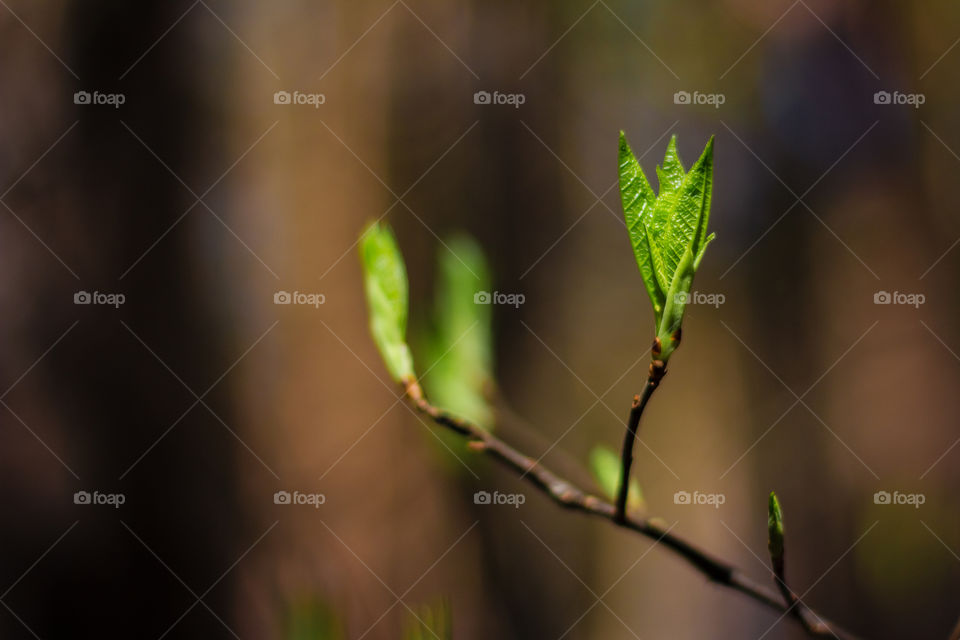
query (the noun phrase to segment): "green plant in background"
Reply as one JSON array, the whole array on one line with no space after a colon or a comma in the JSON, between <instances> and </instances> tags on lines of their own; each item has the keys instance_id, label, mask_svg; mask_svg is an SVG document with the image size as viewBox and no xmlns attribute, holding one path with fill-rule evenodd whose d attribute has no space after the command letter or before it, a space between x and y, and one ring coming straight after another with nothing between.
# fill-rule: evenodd
<instances>
[{"instance_id":1,"label":"green plant in background","mask_svg":"<svg viewBox=\"0 0 960 640\"><path fill-rule=\"evenodd\" d=\"M432 605L425 605L419 608L416 614L412 614L408 616L406 628L403 638L407 640L452 640L453 636L452 627L452 620L448 603L442 600Z\"/></svg>"},{"instance_id":2,"label":"green plant in background","mask_svg":"<svg viewBox=\"0 0 960 640\"><path fill-rule=\"evenodd\" d=\"M493 388L492 323L492 306L488 304L476 304L477 292L489 292L492 288L490 271L481 248L473 239L465 235L458 235L447 239L437 258L439 281L435 299L432 330L426 341L426 362L430 364L424 375L424 383L437 403L452 412L488 429L493 428L494 414L490 404L490 398Z\"/></svg>"},{"instance_id":3,"label":"green plant in background","mask_svg":"<svg viewBox=\"0 0 960 640\"><path fill-rule=\"evenodd\" d=\"M286 613L283 636L284 640L345 640L348 636L344 625L333 609L326 603L316 598L305 598L289 607ZM453 640L452 619L449 604L442 599L433 604L410 609L404 624L403 640Z\"/></svg>"},{"instance_id":4,"label":"green plant in background","mask_svg":"<svg viewBox=\"0 0 960 640\"><path fill-rule=\"evenodd\" d=\"M315 598L303 598L288 606L284 623L284 630L283 637L287 640L341 640L346 637L342 623L334 610L324 602Z\"/></svg>"},{"instance_id":5,"label":"green plant in background","mask_svg":"<svg viewBox=\"0 0 960 640\"><path fill-rule=\"evenodd\" d=\"M614 450L604 445L596 445L590 453L590 466L595 481L603 494L612 501L616 498L618 491L619 478L621 473L620 460ZM630 480L626 507L628 512L641 511L645 508L644 498L638 481L634 478Z\"/></svg>"},{"instance_id":6,"label":"green plant in background","mask_svg":"<svg viewBox=\"0 0 960 640\"><path fill-rule=\"evenodd\" d=\"M478 292L491 290L489 270L477 243L462 236L450 240L439 261L439 282L427 359L431 364L425 375L427 388L440 405L432 404L414 373L413 359L406 341L408 292L405 267L395 239L387 227L374 223L363 232L360 250L373 336L389 371L414 406L438 424L467 439L471 450L489 454L562 506L605 519L661 543L715 582L796 619L810 635L844 639L852 637L802 604L785 584L782 516L776 496L771 494L768 507L768 533L777 591L758 584L732 566L717 559L666 529L658 519L641 517L646 508L638 481L630 475L633 445L644 408L666 373L667 362L680 343L683 317L695 274L714 235L708 231L713 179L713 138L708 141L700 157L687 172L678 157L675 137L671 139L662 165L656 168L660 192L655 193L621 131L619 146L619 185L630 242L654 312L655 326L651 362L645 386L633 399L619 460L614 451L600 444L591 452L590 465L600 492L614 502L590 494L544 467L539 460L519 452L493 433L495 415L489 404L489 391L493 385L489 305L475 303ZM410 640L422 638L411 631Z\"/></svg>"}]
</instances>

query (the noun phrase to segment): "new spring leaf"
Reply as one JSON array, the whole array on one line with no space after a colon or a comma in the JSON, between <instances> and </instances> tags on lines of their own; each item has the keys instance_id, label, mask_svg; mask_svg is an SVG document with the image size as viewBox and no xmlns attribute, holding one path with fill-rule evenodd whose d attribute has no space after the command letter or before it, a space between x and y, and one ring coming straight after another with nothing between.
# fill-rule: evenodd
<instances>
[{"instance_id":1,"label":"new spring leaf","mask_svg":"<svg viewBox=\"0 0 960 640\"><path fill-rule=\"evenodd\" d=\"M405 266L394 236L388 227L374 223L365 230L360 243L360 251L364 272L365 291L370 314L370 330L393 379L399 381L414 377L412 356L406 340L408 305L408 285Z\"/></svg>"},{"instance_id":2,"label":"new spring leaf","mask_svg":"<svg viewBox=\"0 0 960 640\"><path fill-rule=\"evenodd\" d=\"M670 139L662 166L657 167L659 193L655 194L621 131L619 147L619 177L621 196L628 232L639 269L654 310L657 335L663 345L659 358L665 362L679 342L679 330L695 272L713 235L707 232L713 184L713 137L709 140L701 156L687 173L677 153L675 136Z\"/></svg>"}]
</instances>

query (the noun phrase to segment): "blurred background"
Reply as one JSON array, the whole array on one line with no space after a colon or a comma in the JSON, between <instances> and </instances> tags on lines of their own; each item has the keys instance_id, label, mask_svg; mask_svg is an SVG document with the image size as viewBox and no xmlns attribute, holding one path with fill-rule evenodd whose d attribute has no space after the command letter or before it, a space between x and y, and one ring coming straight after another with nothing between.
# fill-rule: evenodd
<instances>
[{"instance_id":1,"label":"blurred background","mask_svg":"<svg viewBox=\"0 0 960 640\"><path fill-rule=\"evenodd\" d=\"M332 615L349 638L399 638L410 609L446 598L457 638L801 638L798 626L734 592L715 587L666 549L598 521L558 509L526 484L437 432L405 408L369 337L356 239L367 222L381 218L397 231L411 279L411 335L424 336L433 306L437 257L452 231L475 235L489 257L496 291L524 295L522 306L493 305L496 373L501 399L513 409L497 433L592 490L585 462L597 442L618 449L631 399L645 381L653 319L625 231L617 186L617 132L623 128L650 179L672 133L687 167L716 135L712 245L693 285L703 302L688 307L682 347L644 417L634 469L652 515L758 580L767 581L765 495L777 490L786 516L788 578L806 603L863 637L943 638L956 621L960 575L959 446L958 221L960 9L955 2L627 2L333 1L3 2L0 6L0 299L0 502L0 634L5 638L322 638L308 629ZM521 507L474 504L477 490L525 495ZM675 503L677 491L724 496L720 507ZM306 304L275 304L278 291L314 295ZM282 491L316 497L311 504L276 504ZM918 503L884 505L881 491Z\"/></svg>"}]
</instances>

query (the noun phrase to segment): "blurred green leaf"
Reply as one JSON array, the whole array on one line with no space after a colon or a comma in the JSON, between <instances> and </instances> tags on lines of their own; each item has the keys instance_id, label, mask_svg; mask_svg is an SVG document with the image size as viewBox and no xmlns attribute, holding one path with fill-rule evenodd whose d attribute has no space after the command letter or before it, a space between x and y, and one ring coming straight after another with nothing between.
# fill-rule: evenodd
<instances>
[{"instance_id":1,"label":"blurred green leaf","mask_svg":"<svg viewBox=\"0 0 960 640\"><path fill-rule=\"evenodd\" d=\"M405 339L408 309L408 285L404 263L393 233L388 227L373 222L364 232L361 238L360 251L364 272L364 279L367 301L370 314L370 330L392 377L397 381L414 376L412 356Z\"/></svg>"},{"instance_id":2,"label":"blurred green leaf","mask_svg":"<svg viewBox=\"0 0 960 640\"><path fill-rule=\"evenodd\" d=\"M408 617L404 640L452 640L453 636L452 629L452 618L449 605L446 601L442 600L435 604L420 607L415 614L411 613Z\"/></svg>"},{"instance_id":3,"label":"blurred green leaf","mask_svg":"<svg viewBox=\"0 0 960 640\"><path fill-rule=\"evenodd\" d=\"M621 131L619 150L620 189L628 231L640 272L654 309L657 335L661 342L660 359L666 362L678 342L679 331L695 273L709 243L715 237L707 231L713 179L713 137L708 141L702 154L689 172L685 171L677 153L675 137L671 137L662 166L658 166L659 193L655 196Z\"/></svg>"},{"instance_id":4,"label":"blurred green leaf","mask_svg":"<svg viewBox=\"0 0 960 640\"><path fill-rule=\"evenodd\" d=\"M590 453L590 467L597 485L608 499L615 500L618 494L621 471L621 461L618 455L611 449L603 445L597 445ZM644 499L638 482L632 478L629 486L627 500L627 511L640 510L644 505Z\"/></svg>"},{"instance_id":5,"label":"blurred green leaf","mask_svg":"<svg viewBox=\"0 0 960 640\"><path fill-rule=\"evenodd\" d=\"M775 565L783 560L784 548L784 528L782 512L779 502L775 493L771 492L769 496L768 505L768 548L772 559Z\"/></svg>"},{"instance_id":6,"label":"blurred green leaf","mask_svg":"<svg viewBox=\"0 0 960 640\"><path fill-rule=\"evenodd\" d=\"M293 604L288 609L283 637L287 640L343 640L346 636L341 622L332 609L322 602L314 599L306 599Z\"/></svg>"},{"instance_id":7,"label":"blurred green leaf","mask_svg":"<svg viewBox=\"0 0 960 640\"><path fill-rule=\"evenodd\" d=\"M487 262L480 246L469 236L461 235L448 239L438 255L438 281L434 312L434 329L428 341L428 356L429 368L425 375L425 386L436 404L487 429L493 428L494 414L487 397L493 385L492 364L492 305L475 303L477 292L490 292L491 278Z\"/></svg>"}]
</instances>

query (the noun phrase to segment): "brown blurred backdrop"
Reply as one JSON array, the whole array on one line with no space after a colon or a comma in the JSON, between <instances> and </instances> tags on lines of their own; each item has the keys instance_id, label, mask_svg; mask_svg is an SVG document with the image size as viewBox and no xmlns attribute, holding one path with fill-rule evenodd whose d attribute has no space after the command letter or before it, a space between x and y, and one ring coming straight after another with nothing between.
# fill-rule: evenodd
<instances>
[{"instance_id":1,"label":"brown blurred backdrop","mask_svg":"<svg viewBox=\"0 0 960 640\"><path fill-rule=\"evenodd\" d=\"M409 608L448 597L458 638L800 638L800 629L739 595L719 589L651 542L557 509L522 482L436 434L402 405L369 337L355 242L365 223L383 217L397 231L410 273L412 332L422 331L431 303L435 257L446 234L463 229L478 237L494 265L496 290L524 294L524 306L495 308L497 375L502 394L526 424L503 424L503 436L588 486L585 462L594 443L618 447L631 397L644 382L652 315L625 233L616 182L616 136L624 129L650 178L672 132L689 164L711 134L717 137L712 227L718 232L693 289L725 297L723 305L689 307L683 346L645 416L635 469L650 508L678 532L766 581L765 499L775 488L786 516L789 577L807 603L866 638L945 637L959 614L960 520L956 504L960 328L957 318L957 202L960 9L953 2L527 2L33 2L0 1L0 289L0 505L0 627L3 637L284 638L291 611L319 602L338 613L352 638L397 638ZM525 493L521 509L473 504L477 490ZM720 509L674 504L676 491L721 493ZM319 307L273 304L278 290L323 294ZM274 504L276 491L324 494L321 507ZM923 495L921 507L875 504L881 491ZM523 94L522 106L475 103L479 91ZM124 295L121 306L74 304L77 292ZM923 305L874 304L880 292L924 295ZM121 506L74 503L83 492L123 498ZM322 95L322 104L284 104L276 92Z\"/></svg>"}]
</instances>

